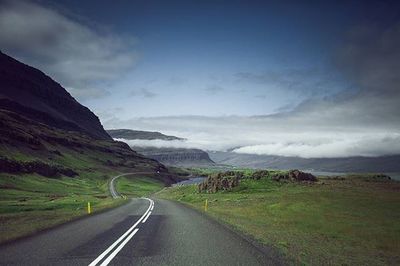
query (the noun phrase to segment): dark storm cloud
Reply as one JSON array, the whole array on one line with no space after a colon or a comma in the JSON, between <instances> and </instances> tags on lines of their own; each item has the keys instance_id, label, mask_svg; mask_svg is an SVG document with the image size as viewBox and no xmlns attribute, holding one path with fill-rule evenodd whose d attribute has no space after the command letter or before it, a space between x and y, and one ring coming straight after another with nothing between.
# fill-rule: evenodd
<instances>
[{"instance_id":1,"label":"dark storm cloud","mask_svg":"<svg viewBox=\"0 0 400 266\"><path fill-rule=\"evenodd\" d=\"M107 33L101 33L97 30L64 15L57 11L34 2L20 1L0 1L0 49L14 57L26 63L39 68L53 77L73 93L75 97L82 98L101 97L107 94L102 83L112 80L131 67L135 60L135 55L131 50L133 42L131 38L122 37Z\"/></svg>"}]
</instances>

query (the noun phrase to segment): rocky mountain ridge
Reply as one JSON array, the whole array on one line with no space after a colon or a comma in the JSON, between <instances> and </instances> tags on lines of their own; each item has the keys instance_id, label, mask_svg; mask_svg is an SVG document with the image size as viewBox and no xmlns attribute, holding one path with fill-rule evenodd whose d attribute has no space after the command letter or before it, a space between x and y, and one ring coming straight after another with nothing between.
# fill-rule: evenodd
<instances>
[{"instance_id":1,"label":"rocky mountain ridge","mask_svg":"<svg viewBox=\"0 0 400 266\"><path fill-rule=\"evenodd\" d=\"M166 148L144 147L140 147L134 146L133 149L139 153L145 156L156 160L166 165L172 166L183 167L206 167L216 165L210 158L207 152L199 149L173 148Z\"/></svg>"},{"instance_id":2,"label":"rocky mountain ridge","mask_svg":"<svg viewBox=\"0 0 400 266\"><path fill-rule=\"evenodd\" d=\"M171 148L173 147L166 148L143 146L132 146L133 149L144 156L154 159L166 165L181 167L206 167L216 165L210 158L207 152L199 149L179 148ZM185 139L178 137L165 135L159 132L142 131L126 129L116 129L107 131L113 138L131 140L154 140L175 141L173 140L185 141Z\"/></svg>"},{"instance_id":3,"label":"rocky mountain ridge","mask_svg":"<svg viewBox=\"0 0 400 266\"><path fill-rule=\"evenodd\" d=\"M132 139L149 140L157 140L155 139L162 140L170 141L173 140L185 140L182 138L178 138L180 137L166 135L159 132L145 131L126 129L109 129L111 130L107 130L108 134L112 137L114 138L125 139L134 140Z\"/></svg>"},{"instance_id":4,"label":"rocky mountain ridge","mask_svg":"<svg viewBox=\"0 0 400 266\"><path fill-rule=\"evenodd\" d=\"M157 161L146 157L133 151L126 143L115 141L107 134L96 115L75 100L64 88L40 71L24 64L0 52L0 173L9 173L14 175L37 174L53 178L57 178L61 176L75 177L92 175L96 178L108 178L98 174L121 172L153 172L155 177L168 184L175 183L175 176L168 173L168 169Z\"/></svg>"},{"instance_id":5,"label":"rocky mountain ridge","mask_svg":"<svg viewBox=\"0 0 400 266\"><path fill-rule=\"evenodd\" d=\"M98 117L87 108L78 102L58 83L39 70L24 64L5 54L0 51L0 105L2 109L8 110L25 116L30 119L56 128L84 133L96 139L111 140L111 138L103 128Z\"/></svg>"}]
</instances>

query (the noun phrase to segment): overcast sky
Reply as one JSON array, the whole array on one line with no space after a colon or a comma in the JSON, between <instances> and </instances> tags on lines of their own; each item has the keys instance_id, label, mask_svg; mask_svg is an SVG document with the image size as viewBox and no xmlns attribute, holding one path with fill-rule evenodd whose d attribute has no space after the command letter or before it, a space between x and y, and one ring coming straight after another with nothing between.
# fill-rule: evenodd
<instances>
[{"instance_id":1,"label":"overcast sky","mask_svg":"<svg viewBox=\"0 0 400 266\"><path fill-rule=\"evenodd\" d=\"M237 152L308 157L376 156L400 153L400 8L396 1L265 1L113 1L0 1L0 50L24 62L39 68L61 83L73 96L96 113L106 128L126 128L158 131L187 138L186 142L133 143L139 145L195 147L211 150L233 150Z\"/></svg>"}]
</instances>

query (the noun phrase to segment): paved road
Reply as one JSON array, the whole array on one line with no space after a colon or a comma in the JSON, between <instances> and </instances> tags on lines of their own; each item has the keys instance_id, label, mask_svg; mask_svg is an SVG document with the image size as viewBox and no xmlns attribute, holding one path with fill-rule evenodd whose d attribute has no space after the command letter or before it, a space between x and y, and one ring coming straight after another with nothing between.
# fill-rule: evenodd
<instances>
[{"instance_id":1,"label":"paved road","mask_svg":"<svg viewBox=\"0 0 400 266\"><path fill-rule=\"evenodd\" d=\"M131 199L127 204L112 210L75 221L28 238L5 245L0 246L0 265L6 265L151 265L278 265L282 262L263 252L235 233L198 212L180 204L166 200L141 198L143 199Z\"/></svg>"},{"instance_id":2,"label":"paved road","mask_svg":"<svg viewBox=\"0 0 400 266\"><path fill-rule=\"evenodd\" d=\"M120 198L121 196L116 189L115 184L115 180L119 178L120 177L130 175L153 175L156 173L152 172L137 172L133 173L126 173L118 175L112 178L110 182L109 183L109 190L112 197L113 198Z\"/></svg>"}]
</instances>

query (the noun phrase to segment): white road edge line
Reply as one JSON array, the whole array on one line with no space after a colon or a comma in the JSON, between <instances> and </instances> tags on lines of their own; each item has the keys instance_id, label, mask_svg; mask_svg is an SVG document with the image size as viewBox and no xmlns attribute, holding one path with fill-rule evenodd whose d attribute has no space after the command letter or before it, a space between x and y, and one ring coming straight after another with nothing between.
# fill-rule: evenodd
<instances>
[{"instance_id":1,"label":"white road edge line","mask_svg":"<svg viewBox=\"0 0 400 266\"><path fill-rule=\"evenodd\" d=\"M151 210L142 222L143 223L145 223L151 214Z\"/></svg>"},{"instance_id":2,"label":"white road edge line","mask_svg":"<svg viewBox=\"0 0 400 266\"><path fill-rule=\"evenodd\" d=\"M137 232L140 229L136 228L119 246L114 250L100 266L107 266L111 261L119 252L128 242Z\"/></svg>"},{"instance_id":3,"label":"white road edge line","mask_svg":"<svg viewBox=\"0 0 400 266\"><path fill-rule=\"evenodd\" d=\"M151 202L147 210L146 211L135 224L131 227L120 237L110 246L93 261L88 265L91 266L95 266L101 260L117 245L133 230L134 230L137 225L146 217L150 210L151 206L155 205L154 204L154 201L150 199L146 198L142 198L145 199Z\"/></svg>"}]
</instances>

